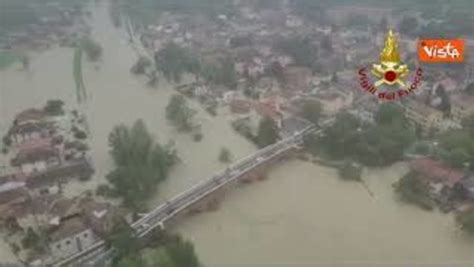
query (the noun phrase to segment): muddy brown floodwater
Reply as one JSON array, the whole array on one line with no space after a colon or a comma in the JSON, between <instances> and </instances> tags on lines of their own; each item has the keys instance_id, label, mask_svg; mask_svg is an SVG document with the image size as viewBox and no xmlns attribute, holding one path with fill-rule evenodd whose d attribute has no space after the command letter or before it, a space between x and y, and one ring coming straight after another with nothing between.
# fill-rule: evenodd
<instances>
[{"instance_id":1,"label":"muddy brown floodwater","mask_svg":"<svg viewBox=\"0 0 474 267\"><path fill-rule=\"evenodd\" d=\"M204 264L209 267L241 267L277 266L286 267L309 266L398 266L402 267L421 266L474 266L474 242L456 228L452 216L433 212L425 212L398 202L393 195L391 184L407 171L402 163L385 169L365 171L364 179L375 196L372 196L359 184L340 181L333 169L295 160L276 167L269 174L266 181L241 186L227 195L217 211L202 214L187 218L173 227L194 242L198 253ZM232 131L229 122L229 114L222 109L219 116L211 117L193 103L198 112L197 118L203 125L204 139L196 144L190 135L177 134L165 121L164 111L173 87L163 82L155 89L146 87L144 81L129 74L129 69L136 59L136 54L130 46L125 31L113 27L109 19L106 1L95 4L91 20L93 37L104 47L103 61L98 69L89 63L84 64L84 79L89 98L85 105L76 107L72 68L73 50L69 48L54 48L42 53L32 55L30 71L26 72L13 68L0 73L0 131L3 135L15 114L26 108L43 105L48 99L56 98L63 99L69 108L77 108L86 112L92 135L91 141L92 155L98 172L89 183L72 183L66 190L66 195L75 195L85 189L92 189L104 180L104 176L111 169L111 161L108 155L107 137L113 126L122 123L130 124L137 119L142 118L160 142L174 140L183 161L171 174L150 204L159 203L224 167L217 159L220 147L228 147L236 159L256 151L252 145ZM14 259L12 254L1 243L0 256L2 260Z\"/></svg>"}]
</instances>

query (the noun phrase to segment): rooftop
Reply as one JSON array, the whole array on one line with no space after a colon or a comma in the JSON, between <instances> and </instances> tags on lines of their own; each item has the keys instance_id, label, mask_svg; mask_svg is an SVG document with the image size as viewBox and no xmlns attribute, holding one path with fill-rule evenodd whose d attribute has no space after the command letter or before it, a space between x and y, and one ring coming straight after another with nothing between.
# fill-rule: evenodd
<instances>
[{"instance_id":1,"label":"rooftop","mask_svg":"<svg viewBox=\"0 0 474 267\"><path fill-rule=\"evenodd\" d=\"M79 215L76 215L64 220L62 220L60 224L56 227L52 228L49 237L52 242L58 241L72 236L76 234L80 233L88 229L89 228L83 221Z\"/></svg>"},{"instance_id":2,"label":"rooftop","mask_svg":"<svg viewBox=\"0 0 474 267\"><path fill-rule=\"evenodd\" d=\"M420 158L412 161L410 164L411 169L417 172L426 178L431 180L434 182L441 182L451 187L460 181L464 177L464 173L460 170L454 169L448 166L443 162L428 158Z\"/></svg>"}]
</instances>

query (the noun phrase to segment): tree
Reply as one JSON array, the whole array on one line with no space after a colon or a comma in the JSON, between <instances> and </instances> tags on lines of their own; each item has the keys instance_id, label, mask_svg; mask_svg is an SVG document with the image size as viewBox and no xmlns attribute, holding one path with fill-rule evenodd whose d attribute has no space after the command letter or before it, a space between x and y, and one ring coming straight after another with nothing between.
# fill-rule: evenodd
<instances>
[{"instance_id":1,"label":"tree","mask_svg":"<svg viewBox=\"0 0 474 267\"><path fill-rule=\"evenodd\" d=\"M124 258L130 255L136 255L140 248L139 239L136 237L134 229L130 226L124 221L117 221L110 232L106 235L105 239L109 246L113 247L117 254L117 258L120 259Z\"/></svg>"},{"instance_id":2,"label":"tree","mask_svg":"<svg viewBox=\"0 0 474 267\"><path fill-rule=\"evenodd\" d=\"M317 124L321 116L322 111L322 107L320 102L316 100L305 100L301 107L300 114L300 115L309 121L315 124Z\"/></svg>"},{"instance_id":3,"label":"tree","mask_svg":"<svg viewBox=\"0 0 474 267\"><path fill-rule=\"evenodd\" d=\"M273 76L281 85L284 85L286 82L284 73L284 69L282 65L277 61L273 61L269 67L266 71L269 75Z\"/></svg>"},{"instance_id":4,"label":"tree","mask_svg":"<svg viewBox=\"0 0 474 267\"><path fill-rule=\"evenodd\" d=\"M360 181L361 180L362 170L361 166L353 162L347 161L338 169L339 176L343 179L346 180Z\"/></svg>"},{"instance_id":5,"label":"tree","mask_svg":"<svg viewBox=\"0 0 474 267\"><path fill-rule=\"evenodd\" d=\"M338 72L333 72L333 74L331 78L331 82L333 83L337 83L339 79L337 73Z\"/></svg>"},{"instance_id":6,"label":"tree","mask_svg":"<svg viewBox=\"0 0 474 267\"><path fill-rule=\"evenodd\" d=\"M148 58L144 56L140 56L137 61L132 67L130 71L134 74L137 75L141 74L145 74L148 67L149 68L152 64L152 63Z\"/></svg>"},{"instance_id":7,"label":"tree","mask_svg":"<svg viewBox=\"0 0 474 267\"><path fill-rule=\"evenodd\" d=\"M462 123L462 127L468 131L471 137L474 137L474 114L471 115L463 119Z\"/></svg>"},{"instance_id":8,"label":"tree","mask_svg":"<svg viewBox=\"0 0 474 267\"><path fill-rule=\"evenodd\" d=\"M324 134L320 141L321 146L319 147L323 150L331 157L340 159L352 155L350 154L353 150L354 146L357 142L358 134L357 129L359 128L360 124L359 120L352 115L344 112L337 115L334 124L324 130Z\"/></svg>"},{"instance_id":9,"label":"tree","mask_svg":"<svg viewBox=\"0 0 474 267\"><path fill-rule=\"evenodd\" d=\"M161 72L168 81L172 81L176 83L180 82L183 74L186 73L192 73L198 75L200 71L200 65L199 61L192 51L186 48L181 47L173 42L169 42L164 48L159 51L155 53L154 57L156 68L159 72Z\"/></svg>"},{"instance_id":10,"label":"tree","mask_svg":"<svg viewBox=\"0 0 474 267\"><path fill-rule=\"evenodd\" d=\"M441 102L439 108L439 109L447 114L449 114L451 109L451 105L449 96L446 91L443 85L441 84L440 84L436 87L435 91L436 95L441 98Z\"/></svg>"},{"instance_id":11,"label":"tree","mask_svg":"<svg viewBox=\"0 0 474 267\"><path fill-rule=\"evenodd\" d=\"M97 61L101 58L103 50L100 44L89 37L84 37L80 42L80 46L85 53L86 53L87 57L90 61Z\"/></svg>"},{"instance_id":12,"label":"tree","mask_svg":"<svg viewBox=\"0 0 474 267\"><path fill-rule=\"evenodd\" d=\"M471 210L464 211L459 213L456 217L456 220L461 227L461 229L462 229L469 233L474 235L474 210L471 209Z\"/></svg>"},{"instance_id":13,"label":"tree","mask_svg":"<svg viewBox=\"0 0 474 267\"><path fill-rule=\"evenodd\" d=\"M257 135L256 140L258 146L263 148L274 143L279 139L278 128L274 120L268 117L265 117L260 121Z\"/></svg>"},{"instance_id":14,"label":"tree","mask_svg":"<svg viewBox=\"0 0 474 267\"><path fill-rule=\"evenodd\" d=\"M310 68L314 67L318 53L317 47L313 44L309 38L304 38L297 36L293 36L280 40L274 44L274 48L292 57L296 65L303 66Z\"/></svg>"},{"instance_id":15,"label":"tree","mask_svg":"<svg viewBox=\"0 0 474 267\"><path fill-rule=\"evenodd\" d=\"M470 165L471 169L474 169L474 140L468 130L464 129L465 130L454 130L446 132L439 136L438 135L438 139L440 154L441 159L456 168L464 168L466 163Z\"/></svg>"},{"instance_id":16,"label":"tree","mask_svg":"<svg viewBox=\"0 0 474 267\"><path fill-rule=\"evenodd\" d=\"M40 241L40 237L32 228L28 228L26 234L22 240L21 242L23 247L26 249L34 249L39 246Z\"/></svg>"},{"instance_id":17,"label":"tree","mask_svg":"<svg viewBox=\"0 0 474 267\"><path fill-rule=\"evenodd\" d=\"M170 100L166 108L166 117L168 121L178 129L178 131L190 131L193 126L193 118L196 112L188 106L187 102L185 97L181 95L173 95Z\"/></svg>"},{"instance_id":18,"label":"tree","mask_svg":"<svg viewBox=\"0 0 474 267\"><path fill-rule=\"evenodd\" d=\"M206 64L202 66L201 70L201 74L206 81L216 85L221 85L233 90L237 87L237 74L235 70L235 63L233 59L229 57L223 58L225 59L220 59L217 63L213 64Z\"/></svg>"},{"instance_id":19,"label":"tree","mask_svg":"<svg viewBox=\"0 0 474 267\"><path fill-rule=\"evenodd\" d=\"M332 41L330 36L326 35L322 38L320 45L324 52L328 53L332 53L333 51L333 46Z\"/></svg>"},{"instance_id":20,"label":"tree","mask_svg":"<svg viewBox=\"0 0 474 267\"><path fill-rule=\"evenodd\" d=\"M44 110L48 115L53 116L63 115L64 114L63 105L64 107L64 102L61 100L48 100L45 107L44 106Z\"/></svg>"},{"instance_id":21,"label":"tree","mask_svg":"<svg viewBox=\"0 0 474 267\"><path fill-rule=\"evenodd\" d=\"M396 104L392 103L385 103L381 104L375 115L375 120L378 125L386 125L396 123L403 125L405 123L405 119L404 112L402 108Z\"/></svg>"},{"instance_id":22,"label":"tree","mask_svg":"<svg viewBox=\"0 0 474 267\"><path fill-rule=\"evenodd\" d=\"M191 242L183 240L180 236L175 236L166 246L166 251L172 261L176 267L200 267L201 265L195 252L194 246Z\"/></svg>"},{"instance_id":23,"label":"tree","mask_svg":"<svg viewBox=\"0 0 474 267\"><path fill-rule=\"evenodd\" d=\"M395 185L395 190L400 196L404 201L417 205L422 208L428 210L432 210L434 206L433 200L430 198L429 191L426 185L422 183L415 173L410 172L401 178Z\"/></svg>"},{"instance_id":24,"label":"tree","mask_svg":"<svg viewBox=\"0 0 474 267\"><path fill-rule=\"evenodd\" d=\"M474 82L472 82L468 85L467 85L465 89L466 93L468 93L470 95L474 95Z\"/></svg>"},{"instance_id":25,"label":"tree","mask_svg":"<svg viewBox=\"0 0 474 267\"><path fill-rule=\"evenodd\" d=\"M140 210L143 206L143 202L151 196L156 190L158 183L166 179L170 168L177 162L177 157L176 152L171 144L163 146L155 142L142 120L137 120L130 129L124 125L115 126L109 136L110 154L114 162L115 167L106 177L110 184L113 196L120 196L123 200L124 205L135 210Z\"/></svg>"},{"instance_id":26,"label":"tree","mask_svg":"<svg viewBox=\"0 0 474 267\"><path fill-rule=\"evenodd\" d=\"M222 148L219 155L219 161L223 163L227 163L231 161L232 161L232 156L230 150L226 148Z\"/></svg>"}]
</instances>

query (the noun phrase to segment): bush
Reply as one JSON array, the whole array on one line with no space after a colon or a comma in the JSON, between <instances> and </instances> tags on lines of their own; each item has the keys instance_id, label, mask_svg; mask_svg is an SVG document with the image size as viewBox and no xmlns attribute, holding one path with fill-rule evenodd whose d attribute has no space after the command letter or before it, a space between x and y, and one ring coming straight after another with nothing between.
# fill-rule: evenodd
<instances>
[{"instance_id":1,"label":"bush","mask_svg":"<svg viewBox=\"0 0 474 267\"><path fill-rule=\"evenodd\" d=\"M200 142L203 138L203 134L201 133L195 133L193 136L193 140L196 142Z\"/></svg>"},{"instance_id":2,"label":"bush","mask_svg":"<svg viewBox=\"0 0 474 267\"><path fill-rule=\"evenodd\" d=\"M6 135L8 136L4 136L2 140L3 140L3 143L4 147L8 147L11 146L12 142L11 138L9 137L11 136Z\"/></svg>"},{"instance_id":3,"label":"bush","mask_svg":"<svg viewBox=\"0 0 474 267\"><path fill-rule=\"evenodd\" d=\"M473 209L459 213L456 217L456 220L461 227L461 229L462 229L471 234L474 235L474 209Z\"/></svg>"},{"instance_id":4,"label":"bush","mask_svg":"<svg viewBox=\"0 0 474 267\"><path fill-rule=\"evenodd\" d=\"M91 61L98 61L102 55L102 48L100 44L88 37L87 37L83 39L82 38L81 45L82 49L84 50L86 54L88 59Z\"/></svg>"},{"instance_id":5,"label":"bush","mask_svg":"<svg viewBox=\"0 0 474 267\"><path fill-rule=\"evenodd\" d=\"M64 107L64 102L61 100L48 100L45 107L44 106L44 110L48 115L53 116L57 116L62 115L64 114L63 105Z\"/></svg>"},{"instance_id":6,"label":"bush","mask_svg":"<svg viewBox=\"0 0 474 267\"><path fill-rule=\"evenodd\" d=\"M228 163L232 161L232 156L230 150L226 148L222 148L219 155L219 161L223 163Z\"/></svg>"},{"instance_id":7,"label":"bush","mask_svg":"<svg viewBox=\"0 0 474 267\"><path fill-rule=\"evenodd\" d=\"M87 134L83 131L80 130L74 133L74 137L77 139L85 139L87 138Z\"/></svg>"},{"instance_id":8,"label":"bush","mask_svg":"<svg viewBox=\"0 0 474 267\"><path fill-rule=\"evenodd\" d=\"M353 162L346 162L344 165L339 168L338 172L340 177L345 180L361 181L362 167L359 165Z\"/></svg>"},{"instance_id":9,"label":"bush","mask_svg":"<svg viewBox=\"0 0 474 267\"><path fill-rule=\"evenodd\" d=\"M112 188L108 185L104 184L100 184L96 189L95 194L98 196L100 196L108 198L114 197L114 192Z\"/></svg>"},{"instance_id":10,"label":"bush","mask_svg":"<svg viewBox=\"0 0 474 267\"><path fill-rule=\"evenodd\" d=\"M429 194L429 191L427 186L419 180L416 174L411 172L401 178L394 186L397 193L401 196L402 200L406 201L406 202L414 204L426 210L432 210L434 207L434 203Z\"/></svg>"}]
</instances>

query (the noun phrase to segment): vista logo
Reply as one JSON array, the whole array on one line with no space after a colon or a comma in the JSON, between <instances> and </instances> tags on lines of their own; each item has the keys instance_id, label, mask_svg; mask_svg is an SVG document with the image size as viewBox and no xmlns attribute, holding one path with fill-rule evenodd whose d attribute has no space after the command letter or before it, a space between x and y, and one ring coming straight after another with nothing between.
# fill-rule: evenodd
<instances>
[{"instance_id":1,"label":"vista logo","mask_svg":"<svg viewBox=\"0 0 474 267\"><path fill-rule=\"evenodd\" d=\"M436 40L428 40L420 40L418 44L418 52L419 58L421 62L434 63L459 63L464 61L464 40L455 39L453 40L446 40L442 39Z\"/></svg>"}]
</instances>

